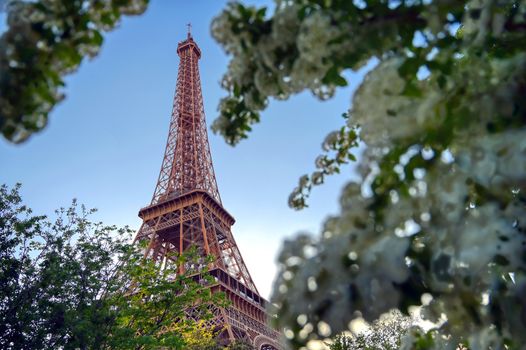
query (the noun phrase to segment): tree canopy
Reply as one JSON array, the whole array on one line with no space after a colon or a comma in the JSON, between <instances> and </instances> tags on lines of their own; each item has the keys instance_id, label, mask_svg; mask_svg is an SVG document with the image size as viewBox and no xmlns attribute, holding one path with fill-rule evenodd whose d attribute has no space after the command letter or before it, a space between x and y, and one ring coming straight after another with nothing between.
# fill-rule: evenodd
<instances>
[{"instance_id":1,"label":"tree canopy","mask_svg":"<svg viewBox=\"0 0 526 350\"><path fill-rule=\"evenodd\" d=\"M0 348L5 349L122 349L202 349L216 347L215 334L203 325L213 315L207 305L226 305L226 300L220 292L212 294L207 286L213 280L204 269L199 271L199 279L193 278L198 271L189 269L183 274L179 273L175 264L169 264L161 270L155 260L143 258L142 247L131 242L128 228L118 228L90 221L93 210L88 210L74 201L71 207L57 210L55 220L34 214L23 203L17 186L10 190L4 184L0 190ZM194 250L178 258L180 263L187 261L196 266L202 260Z\"/></svg>"},{"instance_id":2,"label":"tree canopy","mask_svg":"<svg viewBox=\"0 0 526 350\"><path fill-rule=\"evenodd\" d=\"M366 148L358 163L360 179L350 183L341 191L341 214L327 219L318 237L303 235L285 242L279 257L280 270L271 300L280 308L278 322L293 346L299 347L313 339L329 337L347 329L349 322L360 315L370 322L394 307L406 312L411 305L422 305L424 318L437 323L437 336L423 335L413 338L420 348L455 348L460 342L472 349L504 348L520 349L525 342L526 279L525 192L526 176L526 74L526 1L484 0L459 1L439 0L277 0L274 12L269 15L265 7L248 6L232 1L212 23L212 34L232 58L222 84L229 95L220 102L220 115L212 127L232 145L247 137L252 125L259 122L270 97L281 100L307 89L320 99L330 98L337 87L348 84L342 72L359 69L369 62L375 63L354 95L342 129L328 135L323 144L323 154L315 161L317 170L301 178L289 201L297 210L307 205L307 195L329 175L340 171L342 165L356 159L353 150L361 143Z\"/></svg>"}]
</instances>

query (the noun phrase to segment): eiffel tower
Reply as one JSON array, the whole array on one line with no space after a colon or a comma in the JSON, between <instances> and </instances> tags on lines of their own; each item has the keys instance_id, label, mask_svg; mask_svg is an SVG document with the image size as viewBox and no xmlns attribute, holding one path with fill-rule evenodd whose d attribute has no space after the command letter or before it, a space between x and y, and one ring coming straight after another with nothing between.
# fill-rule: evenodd
<instances>
[{"instance_id":1,"label":"eiffel tower","mask_svg":"<svg viewBox=\"0 0 526 350\"><path fill-rule=\"evenodd\" d=\"M146 256L159 261L164 261L175 253L180 254L191 247L196 247L201 254L214 256L214 261L207 267L218 284L211 290L224 292L230 302L230 307L214 306L214 318L209 326L222 330L219 340L226 344L238 339L248 341L258 350L280 350L279 333L267 325L269 317L265 309L267 301L261 297L242 258L231 231L231 227L236 220L223 207L216 182L208 140L198 65L202 53L192 37L189 26L187 39L178 44L177 52L180 58L176 92L165 151L160 173L151 203L139 211L139 217L144 221L136 236L135 241L148 240Z\"/></svg>"}]
</instances>

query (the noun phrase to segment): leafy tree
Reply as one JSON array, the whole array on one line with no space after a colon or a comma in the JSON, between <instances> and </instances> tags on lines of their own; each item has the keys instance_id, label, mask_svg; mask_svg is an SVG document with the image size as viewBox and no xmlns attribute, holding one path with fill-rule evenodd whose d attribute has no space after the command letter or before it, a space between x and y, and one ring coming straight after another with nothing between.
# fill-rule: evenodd
<instances>
[{"instance_id":1,"label":"leafy tree","mask_svg":"<svg viewBox=\"0 0 526 350\"><path fill-rule=\"evenodd\" d=\"M302 209L312 188L353 159L353 148L362 143L366 149L358 164L360 179L347 185L340 194L341 213L326 221L319 237L304 235L286 241L279 257L280 270L272 299L280 308L277 324L283 327L293 346L298 347L315 338L324 338L346 330L350 321L361 314L369 323L394 307L406 312L411 305L423 305L423 318L438 323L437 331L426 334L415 332L414 348L455 348L460 342L472 349L505 348L520 349L525 342L526 279L525 194L526 174L526 99L526 2L522 0L277 0L273 15L267 16L266 9L231 2L212 24L212 34L232 58L221 85L229 92L219 105L221 114L212 127L232 145L246 137L270 98L284 99L307 89L321 99L330 98L337 87L348 84L341 72L359 69L369 62L374 65L355 94L342 129L328 135L323 144L324 154L316 160L317 171L303 177L289 199L291 207ZM445 345L439 339L452 340Z\"/></svg>"},{"instance_id":2,"label":"leafy tree","mask_svg":"<svg viewBox=\"0 0 526 350\"><path fill-rule=\"evenodd\" d=\"M144 259L141 249L133 257L126 256L126 261L119 267L118 272L113 281L117 287L116 291L105 300L115 312L115 320L110 330L107 345L110 349L142 349L159 348L182 349L212 349L215 345L215 332L208 328L206 322L214 316L210 305L218 307L227 305L223 294L217 293L212 294L207 286L215 282L213 277L207 274L206 265L211 259L202 260L195 249L177 259L177 264L167 264L161 269L153 259ZM193 270L188 269L184 274L178 273L178 267L187 262L193 262L187 266L194 266Z\"/></svg>"},{"instance_id":3,"label":"leafy tree","mask_svg":"<svg viewBox=\"0 0 526 350\"><path fill-rule=\"evenodd\" d=\"M89 217L93 212L74 202L70 208L57 210L55 221L43 216L36 216L23 204L18 192L19 186L9 190L4 184L0 190L0 349L156 349L160 348L183 349L189 348L195 338L199 337L200 344L211 341L212 335L204 329L201 324L191 320L198 315L204 321L211 316L208 304L224 305L225 299L220 293L212 295L206 285L213 280L205 271L199 272L190 270L185 274L178 273L175 264L168 264L161 271L155 261L143 259L142 247L130 243L129 228L119 229L90 221ZM178 258L180 264L184 261L199 262L195 251Z\"/></svg>"},{"instance_id":4,"label":"leafy tree","mask_svg":"<svg viewBox=\"0 0 526 350\"><path fill-rule=\"evenodd\" d=\"M212 350L221 349L218 345L215 336L215 332L211 328L207 326L206 320L201 320L197 322L193 322L189 325L179 322L173 325L178 329L179 333L183 335L183 339L185 344L184 349L187 350ZM188 330L188 325L190 327Z\"/></svg>"},{"instance_id":5,"label":"leafy tree","mask_svg":"<svg viewBox=\"0 0 526 350\"><path fill-rule=\"evenodd\" d=\"M64 97L62 89L64 85L63 77L76 70L85 57L94 58L98 53L103 41L103 33L112 29L117 25L122 15L135 15L143 13L147 6L149 0L42 0L32 1L12 0L6 5L8 13L7 23L9 28L0 38L0 131L7 140L17 143L24 141L34 132L38 131L46 126L49 113Z\"/></svg>"}]
</instances>

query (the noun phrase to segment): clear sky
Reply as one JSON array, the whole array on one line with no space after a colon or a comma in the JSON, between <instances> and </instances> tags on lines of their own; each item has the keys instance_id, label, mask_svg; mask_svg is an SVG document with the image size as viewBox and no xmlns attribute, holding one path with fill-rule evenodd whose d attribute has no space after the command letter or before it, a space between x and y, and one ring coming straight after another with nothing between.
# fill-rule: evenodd
<instances>
[{"instance_id":1,"label":"clear sky","mask_svg":"<svg viewBox=\"0 0 526 350\"><path fill-rule=\"evenodd\" d=\"M39 214L51 214L55 208L68 205L76 197L79 202L99 209L96 218L108 224L129 225L136 230L139 226L138 210L149 204L157 179L165 146L178 67L177 43L186 37L186 23L191 22L193 36L203 52L200 65L205 111L209 123L216 118L219 99L226 94L218 84L227 67L228 58L210 35L210 22L226 5L227 1L209 0L152 0L149 8L143 16L126 18L117 29L107 35L100 55L93 60L83 62L78 72L68 76L65 91L67 98L52 112L48 128L18 147L0 139L0 183L11 185L21 181L24 201ZM338 212L337 200L341 187L352 175L352 167L345 168L342 175L331 177L325 185L314 190L308 209L298 212L288 208L287 198L300 176L314 169L314 160L321 151L320 145L326 134L342 125L341 114L349 108L352 93L362 79L362 75L351 75L351 86L340 90L331 101L321 102L307 92L286 101L272 101L248 139L233 148L209 131L209 138L218 185L224 206L237 220L232 230L248 268L262 296L269 297L275 270L275 258L284 239L302 231L318 232L324 217ZM5 30L5 15L0 15L0 33ZM267 1L247 1L263 5Z\"/></svg>"}]
</instances>

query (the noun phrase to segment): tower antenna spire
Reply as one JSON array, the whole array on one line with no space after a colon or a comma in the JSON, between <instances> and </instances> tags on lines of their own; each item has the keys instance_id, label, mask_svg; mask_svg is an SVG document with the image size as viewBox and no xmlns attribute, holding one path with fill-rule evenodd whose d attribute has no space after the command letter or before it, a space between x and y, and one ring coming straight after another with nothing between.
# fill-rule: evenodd
<instances>
[{"instance_id":1,"label":"tower antenna spire","mask_svg":"<svg viewBox=\"0 0 526 350\"><path fill-rule=\"evenodd\" d=\"M187 23L187 35L188 39L192 37L191 32L192 25L189 21L189 23Z\"/></svg>"}]
</instances>

